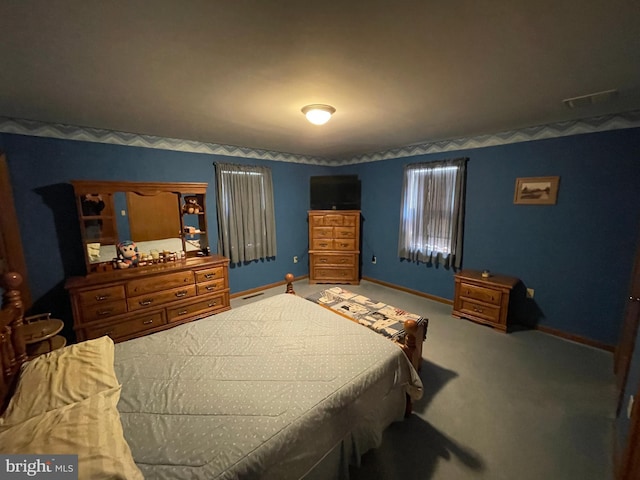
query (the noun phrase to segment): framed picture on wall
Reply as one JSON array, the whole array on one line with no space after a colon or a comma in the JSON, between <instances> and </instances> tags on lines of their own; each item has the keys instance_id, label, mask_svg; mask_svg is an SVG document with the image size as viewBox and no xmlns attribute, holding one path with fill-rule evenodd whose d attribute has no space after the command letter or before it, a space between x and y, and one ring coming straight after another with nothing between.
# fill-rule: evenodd
<instances>
[{"instance_id":1,"label":"framed picture on wall","mask_svg":"<svg viewBox=\"0 0 640 480\"><path fill-rule=\"evenodd\" d=\"M514 198L514 204L549 205L556 205L559 185L560 176L551 176L549 177L522 177L516 179Z\"/></svg>"}]
</instances>

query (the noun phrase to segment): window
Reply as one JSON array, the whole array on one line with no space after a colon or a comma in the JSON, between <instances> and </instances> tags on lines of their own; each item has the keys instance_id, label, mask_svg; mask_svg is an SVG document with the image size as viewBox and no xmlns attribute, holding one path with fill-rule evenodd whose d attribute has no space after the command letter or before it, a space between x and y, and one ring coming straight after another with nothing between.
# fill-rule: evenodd
<instances>
[{"instance_id":1,"label":"window","mask_svg":"<svg viewBox=\"0 0 640 480\"><path fill-rule=\"evenodd\" d=\"M403 184L398 256L412 261L439 264L448 267L460 268L462 255L462 237L464 217L464 196L467 158L461 159L412 164L405 166Z\"/></svg>"},{"instance_id":2,"label":"window","mask_svg":"<svg viewBox=\"0 0 640 480\"><path fill-rule=\"evenodd\" d=\"M216 163L217 208L219 237L219 252L230 259L232 263L246 262L276 256L275 216L271 170L266 167Z\"/></svg>"}]
</instances>

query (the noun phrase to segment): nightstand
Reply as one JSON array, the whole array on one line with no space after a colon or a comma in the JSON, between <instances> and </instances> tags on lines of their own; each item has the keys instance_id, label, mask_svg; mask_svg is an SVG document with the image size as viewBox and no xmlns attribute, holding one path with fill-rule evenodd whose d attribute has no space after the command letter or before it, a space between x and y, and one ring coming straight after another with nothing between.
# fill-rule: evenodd
<instances>
[{"instance_id":1,"label":"nightstand","mask_svg":"<svg viewBox=\"0 0 640 480\"><path fill-rule=\"evenodd\" d=\"M24 321L24 325L22 329L23 335L27 349L27 355L31 358L44 354L63 347L66 345L66 338L58 334L64 326L63 320L51 318L49 313L42 314L25 317Z\"/></svg>"},{"instance_id":2,"label":"nightstand","mask_svg":"<svg viewBox=\"0 0 640 480\"><path fill-rule=\"evenodd\" d=\"M508 326L508 315L510 295L514 287L521 281L517 278L501 275L493 274L485 278L480 271L464 270L455 275L455 295L452 315L459 318L465 318L473 321L491 326L506 333Z\"/></svg>"}]
</instances>

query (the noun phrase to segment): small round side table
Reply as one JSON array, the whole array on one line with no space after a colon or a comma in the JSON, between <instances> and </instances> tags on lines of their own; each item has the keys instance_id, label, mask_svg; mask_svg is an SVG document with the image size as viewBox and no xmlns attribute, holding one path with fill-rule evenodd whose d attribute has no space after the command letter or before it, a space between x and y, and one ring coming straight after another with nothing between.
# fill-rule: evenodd
<instances>
[{"instance_id":1,"label":"small round side table","mask_svg":"<svg viewBox=\"0 0 640 480\"><path fill-rule=\"evenodd\" d=\"M50 317L51 313L46 313L27 317L25 317L22 331L29 358L33 358L39 355L64 347L66 344L66 338L58 334L64 326L64 321Z\"/></svg>"}]
</instances>

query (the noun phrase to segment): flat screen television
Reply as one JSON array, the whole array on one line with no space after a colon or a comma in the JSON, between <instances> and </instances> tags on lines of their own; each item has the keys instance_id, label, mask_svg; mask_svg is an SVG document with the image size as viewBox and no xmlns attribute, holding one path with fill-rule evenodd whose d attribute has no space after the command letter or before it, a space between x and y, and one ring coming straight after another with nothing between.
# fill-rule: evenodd
<instances>
[{"instance_id":1,"label":"flat screen television","mask_svg":"<svg viewBox=\"0 0 640 480\"><path fill-rule=\"evenodd\" d=\"M310 206L311 210L360 210L361 182L356 175L334 175L330 176L314 176L310 177Z\"/></svg>"}]
</instances>

